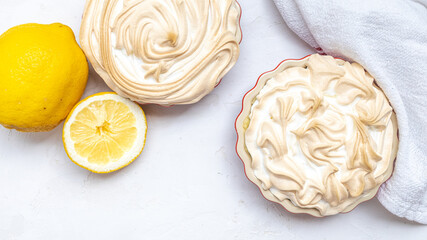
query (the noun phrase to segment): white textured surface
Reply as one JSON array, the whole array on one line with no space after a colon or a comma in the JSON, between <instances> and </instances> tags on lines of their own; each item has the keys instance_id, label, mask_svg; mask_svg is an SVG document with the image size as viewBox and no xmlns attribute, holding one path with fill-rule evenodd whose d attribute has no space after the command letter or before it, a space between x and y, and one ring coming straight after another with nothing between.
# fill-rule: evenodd
<instances>
[{"instance_id":1,"label":"white textured surface","mask_svg":"<svg viewBox=\"0 0 427 240\"><path fill-rule=\"evenodd\" d=\"M277 205L264 200L256 187L245 178L243 167L234 150L235 141L234 120L241 108L241 98L254 84L260 74L275 67L284 58L299 58L314 52L286 27L272 1L258 0L241 0L243 11L242 25L244 37L241 47L241 56L236 66L212 93L196 105L167 108L152 106L145 106L149 126L147 143L144 152L135 162L121 171L108 175L93 174L73 164L67 157L63 149L61 138L61 125L50 133L25 134L0 128L0 239L148 239L152 240L171 239L261 239L265 240L282 239L388 239L426 239L427 227L405 221L390 214L375 199L362 204L349 214L319 219L308 216L290 214ZM77 35L85 0L20 0L1 0L0 15L0 33L17 24L32 22L48 23L58 21L71 26ZM103 81L92 71L85 95L108 90Z\"/></svg>"}]
</instances>

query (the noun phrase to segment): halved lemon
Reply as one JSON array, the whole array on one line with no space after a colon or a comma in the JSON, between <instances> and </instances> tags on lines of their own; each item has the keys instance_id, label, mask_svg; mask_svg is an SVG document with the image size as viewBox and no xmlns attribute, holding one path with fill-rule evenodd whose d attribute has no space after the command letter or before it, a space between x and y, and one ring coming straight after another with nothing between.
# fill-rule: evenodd
<instances>
[{"instance_id":1,"label":"halved lemon","mask_svg":"<svg viewBox=\"0 0 427 240\"><path fill-rule=\"evenodd\" d=\"M79 166L96 173L107 173L115 171L128 165L140 155L144 147L146 138L147 124L145 114L139 105L114 93L106 92L108 93L99 93L88 97L77 104L73 109L67 118L63 130L63 141L66 152L70 159Z\"/></svg>"}]
</instances>

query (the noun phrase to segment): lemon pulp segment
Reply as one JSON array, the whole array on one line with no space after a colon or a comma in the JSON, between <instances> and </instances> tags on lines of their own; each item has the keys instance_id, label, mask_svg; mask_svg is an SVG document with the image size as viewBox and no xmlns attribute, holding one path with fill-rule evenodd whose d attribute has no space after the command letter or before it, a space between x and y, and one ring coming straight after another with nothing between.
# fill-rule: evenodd
<instances>
[{"instance_id":1,"label":"lemon pulp segment","mask_svg":"<svg viewBox=\"0 0 427 240\"><path fill-rule=\"evenodd\" d=\"M131 112L128 106L123 103L112 100L100 100L91 103L76 115L75 121L70 125L71 139L74 143L74 148L79 155L86 158L88 162L103 165L119 160L125 153L131 149L137 137L136 121L135 117Z\"/></svg>"}]
</instances>

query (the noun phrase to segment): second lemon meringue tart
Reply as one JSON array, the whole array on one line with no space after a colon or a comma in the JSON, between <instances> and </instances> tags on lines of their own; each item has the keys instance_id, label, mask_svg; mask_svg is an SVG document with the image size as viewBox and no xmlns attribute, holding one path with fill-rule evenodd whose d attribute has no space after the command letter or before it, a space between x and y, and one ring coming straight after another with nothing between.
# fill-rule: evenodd
<instances>
[{"instance_id":1,"label":"second lemon meringue tart","mask_svg":"<svg viewBox=\"0 0 427 240\"><path fill-rule=\"evenodd\" d=\"M87 0L81 28L80 39L82 47L94 68L107 84L111 88L119 94L139 103L153 103L163 105L190 104L198 101L214 89L221 79L235 64L239 55L239 43L242 37L240 26L240 18L241 10L239 4L234 0L212 0L208 1L194 0Z\"/></svg>"},{"instance_id":2,"label":"second lemon meringue tart","mask_svg":"<svg viewBox=\"0 0 427 240\"><path fill-rule=\"evenodd\" d=\"M238 137L237 150L244 163L247 177L259 187L266 198L282 205L291 212L306 213L316 216L325 216L350 211L358 204L373 197L381 184L389 178L392 172L398 144L396 116L384 93L375 83L373 77L360 65L331 57L315 54L300 60L286 60L273 71L261 76L255 88L246 95L243 102L243 109L236 122Z\"/></svg>"}]
</instances>

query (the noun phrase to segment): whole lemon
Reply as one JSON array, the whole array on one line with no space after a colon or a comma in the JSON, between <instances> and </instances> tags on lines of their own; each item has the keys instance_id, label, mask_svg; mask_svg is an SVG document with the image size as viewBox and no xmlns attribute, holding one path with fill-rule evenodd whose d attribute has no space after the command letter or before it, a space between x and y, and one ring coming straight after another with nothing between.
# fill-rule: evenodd
<instances>
[{"instance_id":1,"label":"whole lemon","mask_svg":"<svg viewBox=\"0 0 427 240\"><path fill-rule=\"evenodd\" d=\"M31 23L17 26L10 29L0 36L0 122L4 127L26 132L41 131L49 131L56 127L68 114L81 97L84 91L88 77L88 65L85 55L76 42L73 32L68 26L58 23L48 25Z\"/></svg>"}]
</instances>

